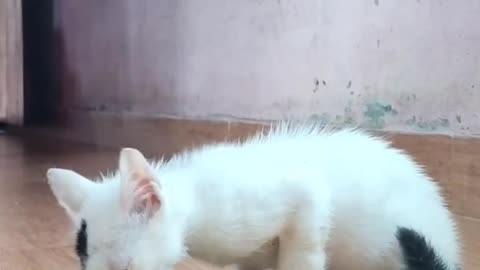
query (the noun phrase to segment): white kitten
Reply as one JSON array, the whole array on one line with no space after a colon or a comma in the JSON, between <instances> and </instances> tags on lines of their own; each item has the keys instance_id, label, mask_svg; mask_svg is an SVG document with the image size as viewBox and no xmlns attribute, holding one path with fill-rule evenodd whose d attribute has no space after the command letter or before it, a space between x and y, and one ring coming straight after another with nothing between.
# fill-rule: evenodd
<instances>
[{"instance_id":1,"label":"white kitten","mask_svg":"<svg viewBox=\"0 0 480 270\"><path fill-rule=\"evenodd\" d=\"M387 142L355 130L325 131L318 127L302 125L296 128L288 124L279 126L266 135L259 135L244 143L220 144L208 146L176 156L167 162L149 163L138 150L125 148L121 151L118 173L99 182L92 182L71 171L51 168L47 173L53 193L75 223L77 230L77 251L85 270L171 270L183 257L192 256L220 265L238 263L241 269L317 270L338 269L398 270L403 269L454 270L461 265L455 225L437 186L410 157L398 150L391 148Z\"/></svg>"}]
</instances>

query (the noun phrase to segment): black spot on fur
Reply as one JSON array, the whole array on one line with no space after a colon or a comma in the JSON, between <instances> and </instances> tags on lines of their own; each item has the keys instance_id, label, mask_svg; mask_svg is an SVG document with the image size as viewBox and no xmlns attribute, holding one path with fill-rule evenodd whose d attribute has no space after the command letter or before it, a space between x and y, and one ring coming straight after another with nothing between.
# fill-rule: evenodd
<instances>
[{"instance_id":1,"label":"black spot on fur","mask_svg":"<svg viewBox=\"0 0 480 270\"><path fill-rule=\"evenodd\" d=\"M402 250L404 261L407 267L407 270L448 270L448 269L444 262L438 256L435 252L432 246L426 241L425 237L420 234L414 230L401 227L397 231L396 236L400 244Z\"/></svg>"},{"instance_id":2,"label":"black spot on fur","mask_svg":"<svg viewBox=\"0 0 480 270\"><path fill-rule=\"evenodd\" d=\"M87 232L87 225L85 220L82 220L80 229L78 230L77 235L75 250L80 260L81 265L82 269L85 269L86 261L88 258L88 253L87 249L88 245Z\"/></svg>"}]
</instances>

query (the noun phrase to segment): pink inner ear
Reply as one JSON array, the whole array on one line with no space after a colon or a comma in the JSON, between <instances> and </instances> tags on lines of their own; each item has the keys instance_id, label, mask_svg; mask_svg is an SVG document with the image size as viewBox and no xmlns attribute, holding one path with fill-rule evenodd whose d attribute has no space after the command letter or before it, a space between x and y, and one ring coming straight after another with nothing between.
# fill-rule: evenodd
<instances>
[{"instance_id":1,"label":"pink inner ear","mask_svg":"<svg viewBox=\"0 0 480 270\"><path fill-rule=\"evenodd\" d=\"M137 180L134 191L134 195L133 200L134 204L130 211L138 214L142 213L146 214L149 218L152 217L155 212L160 208L161 204L160 200L159 195L155 189L156 184L153 179L144 177L138 180Z\"/></svg>"}]
</instances>

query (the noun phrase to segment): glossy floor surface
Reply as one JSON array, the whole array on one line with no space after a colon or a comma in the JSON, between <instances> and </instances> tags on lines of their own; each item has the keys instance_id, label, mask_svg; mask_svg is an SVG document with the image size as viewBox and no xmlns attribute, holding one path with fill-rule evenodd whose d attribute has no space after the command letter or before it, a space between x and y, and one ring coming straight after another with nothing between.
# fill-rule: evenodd
<instances>
[{"instance_id":1,"label":"glossy floor surface","mask_svg":"<svg viewBox=\"0 0 480 270\"><path fill-rule=\"evenodd\" d=\"M45 176L46 169L52 167L60 167L74 169L88 176L97 176L99 172L106 172L116 167L118 151L114 150L104 150L90 146L48 139L30 138L23 138L0 133L0 270L61 270L80 269L73 251L73 242L71 237L70 224L63 211L57 205L48 187ZM465 243L466 270L480 269L480 220L458 217L460 227ZM182 270L191 269L215 269L200 265L196 262L189 262L177 268Z\"/></svg>"}]
</instances>

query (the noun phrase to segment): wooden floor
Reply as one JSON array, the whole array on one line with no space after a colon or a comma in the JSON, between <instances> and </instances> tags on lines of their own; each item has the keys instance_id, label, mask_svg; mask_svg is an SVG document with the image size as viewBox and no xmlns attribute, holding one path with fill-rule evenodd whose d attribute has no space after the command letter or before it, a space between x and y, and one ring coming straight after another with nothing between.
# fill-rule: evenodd
<instances>
[{"instance_id":1,"label":"wooden floor","mask_svg":"<svg viewBox=\"0 0 480 270\"><path fill-rule=\"evenodd\" d=\"M95 176L101 171L113 170L116 166L118 152L114 150L104 150L87 145L67 143L57 140L50 140L34 138L23 138L2 134L0 140L0 270L59 270L80 269L73 251L69 228L69 222L62 210L57 205L49 190L45 176L46 169L50 167L61 167L74 169L88 176ZM463 217L458 217L461 231L465 240L466 270L480 269L480 221ZM214 269L200 266L195 263L190 262L178 269Z\"/></svg>"}]
</instances>

